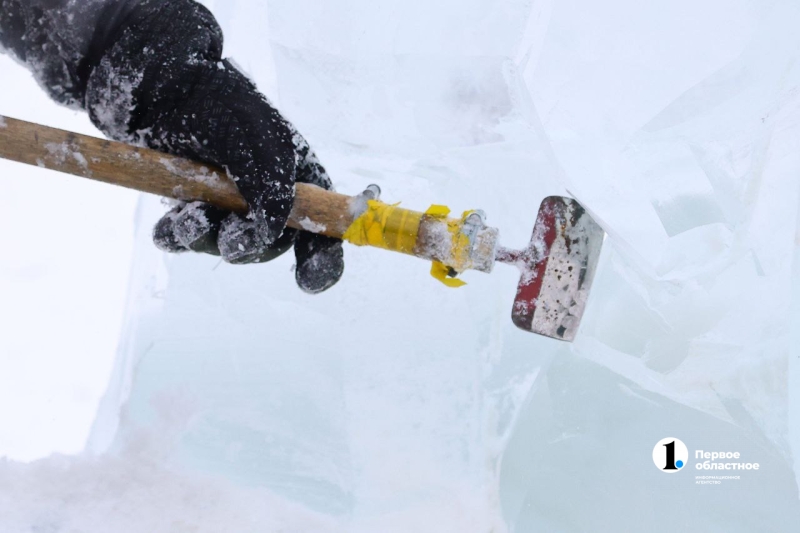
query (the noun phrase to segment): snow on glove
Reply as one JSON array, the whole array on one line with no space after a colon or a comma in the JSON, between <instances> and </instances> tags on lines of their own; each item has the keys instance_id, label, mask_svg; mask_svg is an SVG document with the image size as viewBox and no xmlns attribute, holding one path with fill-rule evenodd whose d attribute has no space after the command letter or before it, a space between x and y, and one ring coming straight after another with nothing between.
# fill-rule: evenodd
<instances>
[{"instance_id":1,"label":"snow on glove","mask_svg":"<svg viewBox=\"0 0 800 533\"><path fill-rule=\"evenodd\" d=\"M306 142L241 72L231 62L221 59L223 36L212 14L192 0L148 1L133 2L116 26L97 31L81 68L87 73L85 102L93 122L109 136L224 167L233 176L251 211L245 217L201 203L182 204L165 215L153 231L156 245L169 252L194 251L221 255L225 261L236 264L259 263L274 259L294 245L297 264L295 273L298 286L308 293L319 293L331 287L342 275L344 266L341 241L285 227L293 204L295 180L331 189L331 181Z\"/></svg>"}]
</instances>

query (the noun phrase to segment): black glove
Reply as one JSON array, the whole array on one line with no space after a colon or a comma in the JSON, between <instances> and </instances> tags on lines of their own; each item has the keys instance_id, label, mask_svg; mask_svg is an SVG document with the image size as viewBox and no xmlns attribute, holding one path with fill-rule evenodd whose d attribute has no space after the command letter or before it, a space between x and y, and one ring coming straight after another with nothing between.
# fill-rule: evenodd
<instances>
[{"instance_id":1,"label":"black glove","mask_svg":"<svg viewBox=\"0 0 800 533\"><path fill-rule=\"evenodd\" d=\"M232 63L222 59L222 33L211 13L192 0L145 0L130 7L116 26L97 31L81 68L86 72L86 106L94 123L109 136L227 168L251 208L246 218L199 202L177 206L158 223L153 234L156 245L169 252L194 251L221 255L225 261L238 264L266 262L280 255L294 245L297 264L295 275L298 284L305 292L318 293L334 285L344 272L342 241L286 228L287 220L293 204L295 181L332 189L330 179L303 138Z\"/></svg>"}]
</instances>

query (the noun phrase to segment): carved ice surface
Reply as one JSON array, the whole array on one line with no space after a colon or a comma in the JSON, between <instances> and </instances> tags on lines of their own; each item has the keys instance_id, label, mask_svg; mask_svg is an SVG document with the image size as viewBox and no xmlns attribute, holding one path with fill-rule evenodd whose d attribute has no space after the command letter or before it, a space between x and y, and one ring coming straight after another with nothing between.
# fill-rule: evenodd
<instances>
[{"instance_id":1,"label":"carved ice surface","mask_svg":"<svg viewBox=\"0 0 800 533\"><path fill-rule=\"evenodd\" d=\"M572 345L516 331L509 317L519 273L511 267L466 276L469 285L457 291L438 285L418 259L348 246L344 280L330 292L311 298L294 287L290 256L265 266L233 267L197 256L163 257L150 244L150 228L163 208L151 200L142 200L125 332L110 385L88 446L97 456L0 467L19 495L0 498L3 514L21 525L34 515L43 531L167 531L172 523L191 531L341 531L353 532L794 531L800 515L793 460L800 447L797 388L798 246L800 183L800 40L798 7L791 1L712 0L659 3L631 1L428 0L244 1L208 1L226 31L227 50L314 145L341 193L356 194L371 182L381 185L384 200L422 210L432 203L485 210L507 247L526 244L542 197L571 192L609 233L579 336ZM731 475L730 471L696 470L696 450L734 452L761 467L715 486L694 484L697 475ZM665 437L677 437L689 447L689 464L670 477L653 466L652 447ZM63 477L77 478L78 504L66 498L74 489Z\"/></svg>"}]
</instances>

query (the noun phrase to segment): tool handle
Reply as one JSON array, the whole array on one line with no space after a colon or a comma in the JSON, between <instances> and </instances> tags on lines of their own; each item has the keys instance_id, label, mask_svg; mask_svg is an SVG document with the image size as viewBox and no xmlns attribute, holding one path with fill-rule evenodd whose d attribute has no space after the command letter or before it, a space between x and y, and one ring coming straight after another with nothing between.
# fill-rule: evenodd
<instances>
[{"instance_id":1,"label":"tool handle","mask_svg":"<svg viewBox=\"0 0 800 533\"><path fill-rule=\"evenodd\" d=\"M246 213L249 208L233 180L224 170L149 149L83 135L6 117L0 116L0 158L6 159L184 201L202 201L227 210ZM370 245L435 261L458 272L468 269L490 272L493 267L497 240L497 230L483 226L469 227L459 220L433 216L382 204L380 215L372 218L369 225L355 225L361 231L357 238L348 239L355 244ZM359 217L367 211L367 199L364 195L352 197L325 190L316 186L297 183L294 203L288 222L289 227L341 239ZM467 239L454 239L464 234Z\"/></svg>"},{"instance_id":2,"label":"tool handle","mask_svg":"<svg viewBox=\"0 0 800 533\"><path fill-rule=\"evenodd\" d=\"M0 158L37 166L162 196L187 201L202 201L227 210L246 213L249 207L232 179L221 169L145 148L141 148L118 142L101 139L0 116ZM288 223L291 228L308 230L340 239L359 213L350 208L353 198L311 185L297 183L295 201Z\"/></svg>"}]
</instances>

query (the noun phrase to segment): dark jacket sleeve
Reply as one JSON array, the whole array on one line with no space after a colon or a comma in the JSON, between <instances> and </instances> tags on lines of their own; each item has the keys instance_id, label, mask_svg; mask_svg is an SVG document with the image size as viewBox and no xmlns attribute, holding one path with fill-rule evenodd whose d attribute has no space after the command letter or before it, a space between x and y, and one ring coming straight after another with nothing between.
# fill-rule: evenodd
<instances>
[{"instance_id":1,"label":"dark jacket sleeve","mask_svg":"<svg viewBox=\"0 0 800 533\"><path fill-rule=\"evenodd\" d=\"M73 107L84 108L87 81L92 69L92 60L104 52L104 43L111 39L116 28L120 26L139 0L0 0L0 50L9 53L28 67L42 87L58 102Z\"/></svg>"}]
</instances>

